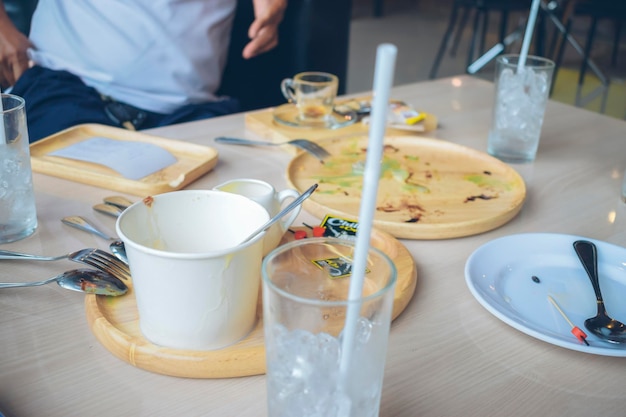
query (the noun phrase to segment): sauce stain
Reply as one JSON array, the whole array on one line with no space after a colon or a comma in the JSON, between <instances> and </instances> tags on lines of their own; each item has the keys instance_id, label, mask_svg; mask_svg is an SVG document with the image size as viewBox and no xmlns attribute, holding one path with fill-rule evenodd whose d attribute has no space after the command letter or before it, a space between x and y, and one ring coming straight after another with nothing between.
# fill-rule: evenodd
<instances>
[{"instance_id":1,"label":"sauce stain","mask_svg":"<svg viewBox=\"0 0 626 417\"><path fill-rule=\"evenodd\" d=\"M465 203L477 200L478 199L485 200L489 200L495 198L497 198L497 196L488 196L484 194L480 194L482 195L472 196L470 196L465 199Z\"/></svg>"}]
</instances>

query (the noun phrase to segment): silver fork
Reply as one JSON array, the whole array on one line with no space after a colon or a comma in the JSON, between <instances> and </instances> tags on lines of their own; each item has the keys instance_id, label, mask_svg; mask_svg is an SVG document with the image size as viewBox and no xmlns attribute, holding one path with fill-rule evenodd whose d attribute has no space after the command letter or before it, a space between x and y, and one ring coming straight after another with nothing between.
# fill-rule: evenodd
<instances>
[{"instance_id":1,"label":"silver fork","mask_svg":"<svg viewBox=\"0 0 626 417\"><path fill-rule=\"evenodd\" d=\"M218 137L214 140L219 143L242 145L250 145L257 146L255 145L268 146L280 146L285 144L289 144L297 147L311 154L322 162L331 156L329 152L315 142L305 139L295 139L285 142L278 143L266 141L255 141L246 139L227 137Z\"/></svg>"},{"instance_id":2,"label":"silver fork","mask_svg":"<svg viewBox=\"0 0 626 417\"><path fill-rule=\"evenodd\" d=\"M76 262L89 265L101 270L109 273L121 279L130 280L130 271L128 265L113 255L100 249L92 248L87 248L63 255L55 256L47 256L35 255L5 250L0 250L0 259L51 261L66 259Z\"/></svg>"}]
</instances>

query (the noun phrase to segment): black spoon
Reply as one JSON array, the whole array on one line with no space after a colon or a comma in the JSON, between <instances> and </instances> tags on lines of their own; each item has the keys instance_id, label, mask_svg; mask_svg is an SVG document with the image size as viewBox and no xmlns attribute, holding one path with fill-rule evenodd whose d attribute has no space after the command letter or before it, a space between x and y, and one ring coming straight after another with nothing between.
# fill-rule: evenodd
<instances>
[{"instance_id":1,"label":"black spoon","mask_svg":"<svg viewBox=\"0 0 626 417\"><path fill-rule=\"evenodd\" d=\"M581 240L573 243L574 248L589 277L595 293L597 305L597 312L596 316L585 320L585 327L591 332L597 336L612 343L626 343L626 325L608 316L605 307L600 288L599 283L597 263L597 251L596 247L592 242Z\"/></svg>"}]
</instances>

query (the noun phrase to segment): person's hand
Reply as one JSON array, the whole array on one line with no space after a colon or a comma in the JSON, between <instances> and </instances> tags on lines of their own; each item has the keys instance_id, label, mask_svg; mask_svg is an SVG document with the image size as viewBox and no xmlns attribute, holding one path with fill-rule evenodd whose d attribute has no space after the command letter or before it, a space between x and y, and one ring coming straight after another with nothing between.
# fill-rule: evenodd
<instances>
[{"instance_id":1,"label":"person's hand","mask_svg":"<svg viewBox=\"0 0 626 417\"><path fill-rule=\"evenodd\" d=\"M255 18L248 31L248 35L251 40L245 47L243 51L243 57L248 59L268 51L275 47L278 43L278 27L283 18L285 10L287 6L287 0L252 0L254 6Z\"/></svg>"},{"instance_id":2,"label":"person's hand","mask_svg":"<svg viewBox=\"0 0 626 417\"><path fill-rule=\"evenodd\" d=\"M29 66L29 61L27 53L27 49L31 47L29 39L15 28L8 18L4 19L0 19L0 85L3 89L13 85L21 75Z\"/></svg>"}]
</instances>

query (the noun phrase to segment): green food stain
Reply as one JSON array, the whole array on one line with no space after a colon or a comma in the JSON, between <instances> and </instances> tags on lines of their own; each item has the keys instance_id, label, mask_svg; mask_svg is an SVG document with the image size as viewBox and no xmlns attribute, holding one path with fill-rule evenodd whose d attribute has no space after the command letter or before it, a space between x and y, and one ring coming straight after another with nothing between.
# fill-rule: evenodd
<instances>
[{"instance_id":1,"label":"green food stain","mask_svg":"<svg viewBox=\"0 0 626 417\"><path fill-rule=\"evenodd\" d=\"M466 180L475 184L481 187L487 187L503 189L509 192L513 188L512 184L501 181L492 177L475 174L471 175L464 176Z\"/></svg>"},{"instance_id":2,"label":"green food stain","mask_svg":"<svg viewBox=\"0 0 626 417\"><path fill-rule=\"evenodd\" d=\"M410 192L413 192L430 193L430 189L429 188L425 186L420 184L415 184L407 183L403 186L403 190Z\"/></svg>"},{"instance_id":3,"label":"green food stain","mask_svg":"<svg viewBox=\"0 0 626 417\"><path fill-rule=\"evenodd\" d=\"M350 172L336 175L321 175L312 177L321 183L336 185L340 187L361 187L365 161L361 159L362 155L361 149L355 143L350 145L341 152L343 158L327 161L324 166L324 170L328 172L340 167L347 165L351 167ZM411 173L409 169L404 166L402 162L383 155L380 177L400 183L404 191L426 193L430 192L429 188L421 184L410 183ZM420 160L418 156L404 155L405 161L415 161ZM325 190L323 194L337 194L340 190ZM319 189L318 192L323 193Z\"/></svg>"}]
</instances>

